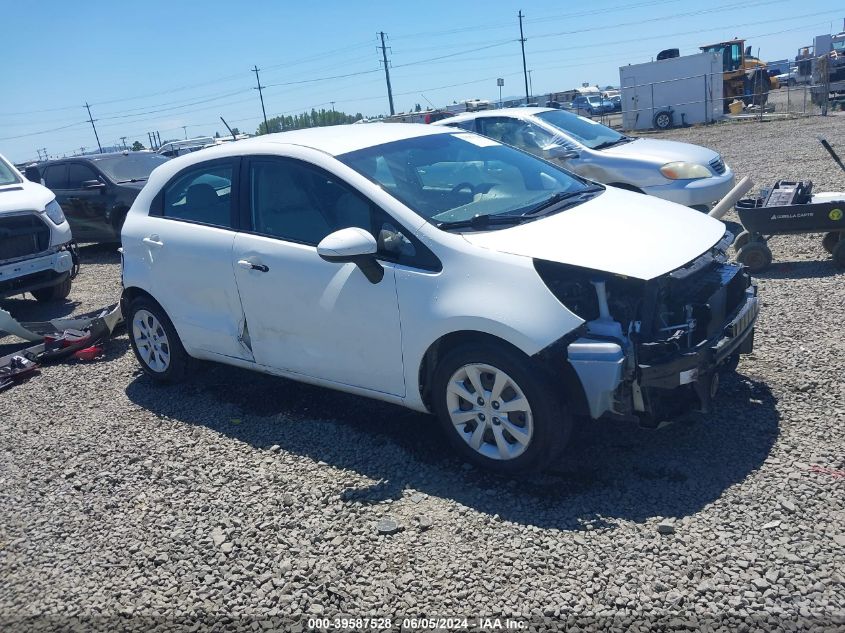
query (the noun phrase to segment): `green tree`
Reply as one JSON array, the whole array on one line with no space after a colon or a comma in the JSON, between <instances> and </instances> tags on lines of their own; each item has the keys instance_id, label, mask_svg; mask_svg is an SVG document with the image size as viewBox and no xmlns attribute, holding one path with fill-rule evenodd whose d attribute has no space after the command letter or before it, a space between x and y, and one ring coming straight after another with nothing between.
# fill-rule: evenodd
<instances>
[{"instance_id":1,"label":"green tree","mask_svg":"<svg viewBox=\"0 0 845 633\"><path fill-rule=\"evenodd\" d=\"M138 141L137 140L132 144L131 149L133 151L139 151L145 149L145 146Z\"/></svg>"},{"instance_id":2,"label":"green tree","mask_svg":"<svg viewBox=\"0 0 845 633\"><path fill-rule=\"evenodd\" d=\"M313 109L309 112L295 115L285 115L269 118L266 126L262 121L256 131L257 135L300 129L352 123L363 118L360 112L353 115L333 110L323 109L319 110Z\"/></svg>"}]
</instances>

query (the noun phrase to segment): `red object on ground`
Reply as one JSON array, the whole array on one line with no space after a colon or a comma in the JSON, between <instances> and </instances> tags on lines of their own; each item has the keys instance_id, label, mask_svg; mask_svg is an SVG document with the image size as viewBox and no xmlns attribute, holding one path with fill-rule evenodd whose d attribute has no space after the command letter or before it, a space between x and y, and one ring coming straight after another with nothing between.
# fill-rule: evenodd
<instances>
[{"instance_id":1,"label":"red object on ground","mask_svg":"<svg viewBox=\"0 0 845 633\"><path fill-rule=\"evenodd\" d=\"M103 355L103 347L95 345L76 351L73 355L74 359L85 361L91 361L102 355Z\"/></svg>"}]
</instances>

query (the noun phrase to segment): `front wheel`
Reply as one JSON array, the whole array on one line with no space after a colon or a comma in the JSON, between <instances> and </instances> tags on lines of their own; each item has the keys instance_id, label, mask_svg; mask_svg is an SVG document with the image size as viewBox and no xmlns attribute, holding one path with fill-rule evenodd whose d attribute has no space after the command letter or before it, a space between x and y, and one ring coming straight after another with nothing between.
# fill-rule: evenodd
<instances>
[{"instance_id":1,"label":"front wheel","mask_svg":"<svg viewBox=\"0 0 845 633\"><path fill-rule=\"evenodd\" d=\"M746 266L753 273L758 273L768 269L772 262L772 254L766 243L755 241L750 241L739 249L736 256L737 261Z\"/></svg>"},{"instance_id":2,"label":"front wheel","mask_svg":"<svg viewBox=\"0 0 845 633\"><path fill-rule=\"evenodd\" d=\"M837 244L842 238L843 234L839 232L829 232L824 235L822 242L822 246L828 253L832 255Z\"/></svg>"},{"instance_id":3,"label":"front wheel","mask_svg":"<svg viewBox=\"0 0 845 633\"><path fill-rule=\"evenodd\" d=\"M39 303L54 301L59 301L67 298L70 292L72 283L72 279L69 277L60 283L49 287L37 289L32 291L32 294Z\"/></svg>"},{"instance_id":4,"label":"front wheel","mask_svg":"<svg viewBox=\"0 0 845 633\"><path fill-rule=\"evenodd\" d=\"M477 344L459 347L446 354L436 368L433 382L435 411L451 444L466 460L491 471L509 474L532 470L540 470L551 463L560 453L570 434L572 421L559 395L561 390L542 368L529 358L514 350L490 344Z\"/></svg>"}]
</instances>

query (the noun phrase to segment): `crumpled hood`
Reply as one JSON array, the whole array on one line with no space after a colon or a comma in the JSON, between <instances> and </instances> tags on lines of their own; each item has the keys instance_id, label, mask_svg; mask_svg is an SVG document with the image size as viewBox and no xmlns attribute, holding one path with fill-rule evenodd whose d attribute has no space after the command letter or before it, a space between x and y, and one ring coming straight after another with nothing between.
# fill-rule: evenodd
<instances>
[{"instance_id":1,"label":"crumpled hood","mask_svg":"<svg viewBox=\"0 0 845 633\"><path fill-rule=\"evenodd\" d=\"M624 157L630 156L634 158L651 160L660 165L671 162L683 161L706 165L719 156L717 152L697 145L674 141L655 139L639 138L633 142L617 145L600 151L604 155Z\"/></svg>"},{"instance_id":2,"label":"crumpled hood","mask_svg":"<svg viewBox=\"0 0 845 633\"><path fill-rule=\"evenodd\" d=\"M43 211L48 203L56 197L47 187L25 180L21 183L0 186L0 213L6 213L24 211Z\"/></svg>"},{"instance_id":3,"label":"crumpled hood","mask_svg":"<svg viewBox=\"0 0 845 633\"><path fill-rule=\"evenodd\" d=\"M501 252L561 263L646 280L668 273L686 264L712 248L724 235L726 229L723 223L692 209L650 196L608 187L606 191L584 203L532 222L498 230L464 233L464 238L473 245Z\"/></svg>"}]
</instances>

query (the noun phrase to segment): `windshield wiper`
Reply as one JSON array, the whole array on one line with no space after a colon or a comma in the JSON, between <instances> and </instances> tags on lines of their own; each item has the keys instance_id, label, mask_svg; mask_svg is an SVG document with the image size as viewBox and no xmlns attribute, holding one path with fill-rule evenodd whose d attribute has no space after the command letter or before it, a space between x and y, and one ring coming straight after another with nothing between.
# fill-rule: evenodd
<instances>
[{"instance_id":1,"label":"windshield wiper","mask_svg":"<svg viewBox=\"0 0 845 633\"><path fill-rule=\"evenodd\" d=\"M555 206L562 202L569 200L573 203L578 202L575 198L579 198L585 195L598 192L603 191L603 187L597 187L587 187L582 190L556 193L533 207L519 217L527 217L534 216Z\"/></svg>"},{"instance_id":2,"label":"windshield wiper","mask_svg":"<svg viewBox=\"0 0 845 633\"><path fill-rule=\"evenodd\" d=\"M524 220L524 217L520 215L507 215L503 214L499 215L482 214L478 214L469 219L452 221L445 221L437 223L436 226L441 229L446 230L457 228L473 228L480 229L495 225L501 225L518 224Z\"/></svg>"},{"instance_id":3,"label":"windshield wiper","mask_svg":"<svg viewBox=\"0 0 845 633\"><path fill-rule=\"evenodd\" d=\"M131 183L138 182L146 181L148 179L145 177L143 178L134 178L121 180L117 181L117 184L121 184L129 182Z\"/></svg>"},{"instance_id":4,"label":"windshield wiper","mask_svg":"<svg viewBox=\"0 0 845 633\"><path fill-rule=\"evenodd\" d=\"M625 136L614 141L608 141L591 148L595 150L599 150L614 146L620 144L627 143L636 139Z\"/></svg>"}]
</instances>

